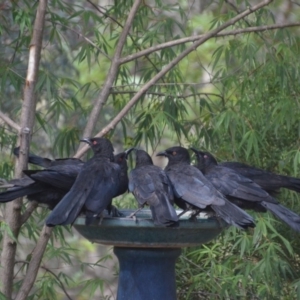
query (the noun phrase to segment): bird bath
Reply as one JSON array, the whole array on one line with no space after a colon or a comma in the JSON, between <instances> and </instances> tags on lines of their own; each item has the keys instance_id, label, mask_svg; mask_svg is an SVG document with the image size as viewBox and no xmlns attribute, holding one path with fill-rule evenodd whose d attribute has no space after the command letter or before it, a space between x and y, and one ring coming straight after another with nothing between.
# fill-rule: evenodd
<instances>
[{"instance_id":1,"label":"bird bath","mask_svg":"<svg viewBox=\"0 0 300 300\"><path fill-rule=\"evenodd\" d=\"M137 220L124 217L120 218L105 217L100 225L95 223L86 227L84 218L78 218L74 224L77 231L91 242L114 246L114 252L118 258L120 267L117 300L126 300L130 299L137 300L176 300L175 270L175 263L180 254L183 247L196 246L206 243L218 236L227 225L225 222L214 218L198 218L194 221L188 220L188 217L180 217L180 227L166 227L154 226L151 217L151 211L144 209L136 214ZM123 210L121 211L125 216L129 216L134 210Z\"/></svg>"}]
</instances>

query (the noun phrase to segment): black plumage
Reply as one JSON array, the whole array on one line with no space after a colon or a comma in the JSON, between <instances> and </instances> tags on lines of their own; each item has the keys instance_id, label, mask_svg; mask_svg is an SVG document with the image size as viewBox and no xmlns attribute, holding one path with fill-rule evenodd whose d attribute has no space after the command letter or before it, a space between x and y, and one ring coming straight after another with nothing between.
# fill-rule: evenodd
<instances>
[{"instance_id":1,"label":"black plumage","mask_svg":"<svg viewBox=\"0 0 300 300\"><path fill-rule=\"evenodd\" d=\"M120 185L120 166L114 162L113 147L110 141L105 138L91 138L88 139L81 140L89 144L94 153L93 157L87 161L81 169L71 189L58 204L46 220L46 225L51 226L72 224L76 219L81 211L84 210L86 215L86 224L88 225L92 223L95 218L100 216L105 208L111 205L112 198L118 194Z\"/></svg>"},{"instance_id":2,"label":"black plumage","mask_svg":"<svg viewBox=\"0 0 300 300\"><path fill-rule=\"evenodd\" d=\"M300 231L300 216L282 205L273 197L264 190L257 184L249 178L243 176L234 170L223 166L224 165L219 165L213 155L208 152L203 152L196 149L192 148L196 155L198 164L197 167L202 171L205 176L214 186L218 190L229 199L241 207L248 209L252 209L262 211L268 210L296 231Z\"/></svg>"},{"instance_id":3,"label":"black plumage","mask_svg":"<svg viewBox=\"0 0 300 300\"><path fill-rule=\"evenodd\" d=\"M83 162L82 160L75 158L61 158L53 160L30 153L29 152L28 159L28 163L29 163L46 168L50 168L55 166L64 165L81 165L82 167ZM13 152L15 156L19 157L19 153L20 149L21 148L18 147L14 148Z\"/></svg>"},{"instance_id":4,"label":"black plumage","mask_svg":"<svg viewBox=\"0 0 300 300\"><path fill-rule=\"evenodd\" d=\"M25 177L18 179L13 179L4 186L12 188L4 192L0 193L0 203L8 202L21 197L27 196L29 201L36 201L40 204L45 204L51 211L69 191L73 184L84 163L80 159L68 158L51 160L47 158L41 157L33 154L29 154L28 162L40 166L47 167L43 170L24 170ZM127 152L122 152L114 156L115 162L119 165L121 170L119 191L116 196L118 196L124 193L128 190L127 159ZM113 206L109 205L107 209L110 214L111 210L113 215L118 217L119 213ZM18 151L13 151L17 155Z\"/></svg>"},{"instance_id":5,"label":"black plumage","mask_svg":"<svg viewBox=\"0 0 300 300\"><path fill-rule=\"evenodd\" d=\"M249 178L270 194L275 196L279 191L282 188L290 189L299 193L300 191L300 178L298 178L277 174L255 167L243 163L237 162L223 162L218 165L232 169L245 177Z\"/></svg>"},{"instance_id":6,"label":"black plumage","mask_svg":"<svg viewBox=\"0 0 300 300\"><path fill-rule=\"evenodd\" d=\"M135 149L136 157L136 165L129 175L129 191L133 193L141 208L149 204L153 220L155 225L166 226L178 226L178 217L172 204L173 200L173 193L169 179L162 169L154 165L152 160L148 153L143 150Z\"/></svg>"},{"instance_id":7,"label":"black plumage","mask_svg":"<svg viewBox=\"0 0 300 300\"><path fill-rule=\"evenodd\" d=\"M23 172L27 175L20 179L14 179L8 183L13 184L13 188L1 193L0 194L0 203L9 202L21 197L27 196L29 201L37 201L38 203L47 205L49 209L53 209L70 189L75 180L78 173L81 169L80 165L66 165L62 166L54 166L48 169L35 171L26 170ZM73 172L73 178L71 175ZM57 179L60 178L60 181Z\"/></svg>"},{"instance_id":8,"label":"black plumage","mask_svg":"<svg viewBox=\"0 0 300 300\"><path fill-rule=\"evenodd\" d=\"M255 227L253 218L241 209L229 201L218 191L214 187L211 182L206 179L199 169L190 165L190 157L187 149L177 146L179 147L173 147L157 154L159 156L166 156L169 160L168 164L165 169L165 171L169 178L173 188L175 199L175 203L180 206L182 203L186 203L201 210L211 209L220 217L228 223L240 228Z\"/></svg>"}]
</instances>

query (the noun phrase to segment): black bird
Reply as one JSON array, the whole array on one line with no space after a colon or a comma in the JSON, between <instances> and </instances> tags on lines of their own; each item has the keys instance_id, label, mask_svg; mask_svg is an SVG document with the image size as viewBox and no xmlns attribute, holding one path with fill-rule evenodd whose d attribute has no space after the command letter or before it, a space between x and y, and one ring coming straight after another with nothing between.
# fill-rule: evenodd
<instances>
[{"instance_id":1,"label":"black bird","mask_svg":"<svg viewBox=\"0 0 300 300\"><path fill-rule=\"evenodd\" d=\"M73 224L81 211L84 210L86 215L86 225L91 224L95 218L100 216L106 207L110 206L113 198L118 194L120 185L120 166L115 163L114 164L113 147L109 139L103 138L89 138L80 140L89 144L95 155L85 163L70 190L54 209L47 219L45 224L49 226Z\"/></svg>"},{"instance_id":2,"label":"black bird","mask_svg":"<svg viewBox=\"0 0 300 300\"><path fill-rule=\"evenodd\" d=\"M22 178L10 180L4 187L13 187L10 190L0 193L0 202L8 202L20 197L28 196L27 197L29 201L36 201L40 204L46 204L48 208L52 210L55 207L71 188L84 163L78 159L68 158L52 160L35 155L29 153L29 162L35 164L45 167L48 166L47 169L34 171L28 170L22 171L28 175ZM126 161L127 155L126 151L114 156L114 160L121 167L121 178L119 190L116 196L118 196L124 193L128 190L127 159ZM114 206L110 205L107 208L108 212L114 216L121 216Z\"/></svg>"},{"instance_id":3,"label":"black bird","mask_svg":"<svg viewBox=\"0 0 300 300\"><path fill-rule=\"evenodd\" d=\"M49 169L31 171L33 170L24 170L23 172L26 176L22 178L9 181L7 186L11 185L12 188L4 192L0 193L0 202L8 202L21 197L27 196L29 201L36 201L40 204L46 204L49 209L53 209L70 189L83 165L83 162L78 159L61 159L52 161L49 159L30 154L29 157L29 162L43 166L47 166L43 162L48 160L51 161ZM14 150L15 155L19 153ZM31 160L33 156L34 160Z\"/></svg>"},{"instance_id":4,"label":"black bird","mask_svg":"<svg viewBox=\"0 0 300 300\"><path fill-rule=\"evenodd\" d=\"M208 152L199 151L194 148L190 148L195 152L198 163L197 166L203 173L208 180L210 180L214 187L236 204L244 208L248 208L260 211L268 210L269 211L296 231L300 231L300 216L282 205L274 198L270 195L257 184L250 179L237 173L235 170L219 165L213 155Z\"/></svg>"},{"instance_id":5,"label":"black bird","mask_svg":"<svg viewBox=\"0 0 300 300\"><path fill-rule=\"evenodd\" d=\"M175 203L180 205L183 202L187 203L201 210L211 209L220 217L228 223L240 228L246 229L246 228L255 226L253 218L241 209L229 201L218 191L214 187L210 181L206 179L200 170L190 164L190 157L187 149L177 146L178 147L173 147L157 154L157 156L163 156L168 157L169 161L165 169L166 172L171 182L175 198Z\"/></svg>"},{"instance_id":6,"label":"black bird","mask_svg":"<svg viewBox=\"0 0 300 300\"><path fill-rule=\"evenodd\" d=\"M178 217L172 204L173 200L173 193L170 181L164 171L160 168L154 165L152 160L148 153L143 150L140 150L132 148L131 150L135 150L136 158L136 165L129 175L129 191L133 193L141 208L149 204L155 226L156 225L171 227L178 226Z\"/></svg>"},{"instance_id":7,"label":"black bird","mask_svg":"<svg viewBox=\"0 0 300 300\"><path fill-rule=\"evenodd\" d=\"M270 194L275 196L281 188L289 189L300 193L300 178L297 178L273 173L256 167L250 166L244 163L236 162L223 162L218 165L232 169L245 177L249 178Z\"/></svg>"}]
</instances>

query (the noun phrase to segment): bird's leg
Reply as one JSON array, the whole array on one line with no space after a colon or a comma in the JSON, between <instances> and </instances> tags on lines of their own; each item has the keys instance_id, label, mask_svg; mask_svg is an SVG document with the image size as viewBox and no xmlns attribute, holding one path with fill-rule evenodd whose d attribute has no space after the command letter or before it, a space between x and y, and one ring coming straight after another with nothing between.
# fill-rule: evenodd
<instances>
[{"instance_id":1,"label":"bird's leg","mask_svg":"<svg viewBox=\"0 0 300 300\"><path fill-rule=\"evenodd\" d=\"M190 209L187 209L183 210L179 215L178 213L178 218L179 218L189 210Z\"/></svg>"},{"instance_id":2,"label":"bird's leg","mask_svg":"<svg viewBox=\"0 0 300 300\"><path fill-rule=\"evenodd\" d=\"M110 215L113 217L124 217L124 214L120 211L113 205L111 207L111 211Z\"/></svg>"},{"instance_id":3,"label":"bird's leg","mask_svg":"<svg viewBox=\"0 0 300 300\"><path fill-rule=\"evenodd\" d=\"M217 214L216 218L221 229L222 226L222 223L223 219L219 216Z\"/></svg>"},{"instance_id":4,"label":"bird's leg","mask_svg":"<svg viewBox=\"0 0 300 300\"><path fill-rule=\"evenodd\" d=\"M210 215L209 218L212 219L212 218L216 220L217 221L219 226L222 227L223 223L222 225L222 221L224 221L219 215L215 214L216 215Z\"/></svg>"},{"instance_id":5,"label":"bird's leg","mask_svg":"<svg viewBox=\"0 0 300 300\"><path fill-rule=\"evenodd\" d=\"M199 210L197 210L193 213L191 215L189 219L189 221L195 222L196 220L197 222L197 217L201 212L200 208Z\"/></svg>"},{"instance_id":6,"label":"bird's leg","mask_svg":"<svg viewBox=\"0 0 300 300\"><path fill-rule=\"evenodd\" d=\"M101 225L105 215L104 214L102 211L101 213L100 213L96 215L93 216L97 219L99 219L98 225Z\"/></svg>"},{"instance_id":7,"label":"bird's leg","mask_svg":"<svg viewBox=\"0 0 300 300\"><path fill-rule=\"evenodd\" d=\"M133 218L136 222L137 218L135 217L136 213L138 213L143 207L144 206L140 206L137 210L130 214L127 218Z\"/></svg>"}]
</instances>

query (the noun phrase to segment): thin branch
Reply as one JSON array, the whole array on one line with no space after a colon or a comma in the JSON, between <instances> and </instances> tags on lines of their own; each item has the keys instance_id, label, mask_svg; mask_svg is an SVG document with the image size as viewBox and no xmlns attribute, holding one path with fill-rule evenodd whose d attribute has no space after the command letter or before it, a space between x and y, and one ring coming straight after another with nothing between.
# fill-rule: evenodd
<instances>
[{"instance_id":1,"label":"thin branch","mask_svg":"<svg viewBox=\"0 0 300 300\"><path fill-rule=\"evenodd\" d=\"M160 97L164 97L173 96L179 99L183 99L191 97L203 95L206 96L210 95L211 96L215 96L221 98L222 98L222 96L218 94L214 93L200 92L202 93L196 93L185 95L176 95L176 96L169 94L165 93L153 92L148 92L148 91L144 94L149 95L151 95ZM111 91L110 94L133 94L137 92L138 91L131 90L133 91Z\"/></svg>"},{"instance_id":2,"label":"thin branch","mask_svg":"<svg viewBox=\"0 0 300 300\"><path fill-rule=\"evenodd\" d=\"M64 286L64 285L60 279L53 271L48 268L44 266L39 267L43 269L47 272L48 272L54 276L58 282L59 282L62 289L66 296L69 300L73 300L72 299L68 293L65 287Z\"/></svg>"},{"instance_id":3,"label":"thin branch","mask_svg":"<svg viewBox=\"0 0 300 300\"><path fill-rule=\"evenodd\" d=\"M87 137L91 136L96 123L98 120L99 114L109 95L110 89L114 82L116 78L120 63L119 62L122 50L124 46L127 36L132 24L135 15L142 0L135 0L133 5L130 11L122 32L120 36L119 40L117 44L115 53L111 63L111 65L104 84L100 94L89 117L88 121L83 134L83 137ZM78 151L75 156L78 155Z\"/></svg>"},{"instance_id":4,"label":"thin branch","mask_svg":"<svg viewBox=\"0 0 300 300\"><path fill-rule=\"evenodd\" d=\"M138 58L145 55L170 47L175 46L189 42L194 42L202 38L205 35L198 35L196 36L187 37L171 41L154 46L148 48L139 52L127 56L120 59L120 63L123 64L129 62ZM273 30L281 28L291 27L295 27L300 26L300 22L294 22L296 23L281 24L267 25L263 26L251 27L233 30L221 33L215 34L217 35L210 37L213 38L222 37L241 34L246 33L256 32L260 32L268 30Z\"/></svg>"},{"instance_id":5,"label":"thin branch","mask_svg":"<svg viewBox=\"0 0 300 300\"><path fill-rule=\"evenodd\" d=\"M143 86L141 88L135 95L123 108L111 122L99 132L96 135L96 137L100 137L104 135L114 128L128 112L142 96L146 93L148 89L152 86L185 57L194 50L209 39L214 36L219 32L228 27L234 24L238 21L246 16L267 5L274 0L266 0L250 8L249 8L240 14L231 19L215 29L210 31L202 36L202 37L191 46L186 49L174 59L167 65L157 74ZM87 150L89 146L85 146L79 149L74 157L81 157Z\"/></svg>"},{"instance_id":6,"label":"thin branch","mask_svg":"<svg viewBox=\"0 0 300 300\"><path fill-rule=\"evenodd\" d=\"M87 1L89 3L93 6L96 10L107 18L108 18L118 25L121 28L123 28L122 24L116 19L114 18L106 12L105 8L100 6L93 3L92 1L88 0ZM132 42L135 47L139 50L141 50L141 46L137 43L133 36L128 32L128 35ZM153 63L151 59L146 55L145 57L148 61L153 67L156 71L157 72L159 72L159 70L155 64L156 63ZM100 10L102 9L105 11ZM100 7L101 7L101 9L99 8Z\"/></svg>"},{"instance_id":7,"label":"thin branch","mask_svg":"<svg viewBox=\"0 0 300 300\"><path fill-rule=\"evenodd\" d=\"M20 132L21 128L19 125L12 120L6 115L2 112L0 110L0 118L8 125L17 131Z\"/></svg>"},{"instance_id":8,"label":"thin branch","mask_svg":"<svg viewBox=\"0 0 300 300\"><path fill-rule=\"evenodd\" d=\"M31 289L32 288L37 276L38 271L40 267L41 261L52 232L53 228L44 225L38 241L32 253L32 257L29 263L27 271L21 287L20 288L15 300L26 300Z\"/></svg>"},{"instance_id":9,"label":"thin branch","mask_svg":"<svg viewBox=\"0 0 300 300\"><path fill-rule=\"evenodd\" d=\"M93 46L95 48L103 55L107 58L107 59L112 60L111 57L110 57L100 48L92 41L81 33L66 25L61 23L55 22L51 22L54 24L64 27L80 36L81 37L87 42Z\"/></svg>"},{"instance_id":10,"label":"thin branch","mask_svg":"<svg viewBox=\"0 0 300 300\"><path fill-rule=\"evenodd\" d=\"M68 299L71 300L72 300L71 296L68 293L64 285L60 279L53 271L48 268L44 266L40 266L40 269L42 269L49 273L53 276L54 276L57 281L58 281L61 288L65 294ZM19 264L19 263L21 264L25 264L29 265L30 263L30 262L23 260L18 260L14 263Z\"/></svg>"}]
</instances>

